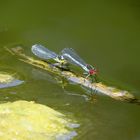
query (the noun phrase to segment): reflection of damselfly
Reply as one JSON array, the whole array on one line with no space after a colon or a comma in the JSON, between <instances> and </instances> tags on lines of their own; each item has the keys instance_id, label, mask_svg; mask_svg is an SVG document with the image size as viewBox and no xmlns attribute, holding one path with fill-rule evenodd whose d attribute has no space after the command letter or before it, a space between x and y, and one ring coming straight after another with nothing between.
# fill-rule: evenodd
<instances>
[{"instance_id":1,"label":"reflection of damselfly","mask_svg":"<svg viewBox=\"0 0 140 140\"><path fill-rule=\"evenodd\" d=\"M52 59L57 62L57 63L61 65L59 67L61 66L63 69L63 66L65 66L65 64L69 63L79 66L84 70L86 75L87 75L86 78L89 77L91 77L93 81L94 79L96 82L96 76L97 72L95 68L92 66L88 64L83 60L78 55L72 48L65 48L61 51L61 55L57 55L57 54L49 50L41 45L39 45L37 44L32 46L32 51L35 55L44 60L47 60Z\"/></svg>"}]
</instances>

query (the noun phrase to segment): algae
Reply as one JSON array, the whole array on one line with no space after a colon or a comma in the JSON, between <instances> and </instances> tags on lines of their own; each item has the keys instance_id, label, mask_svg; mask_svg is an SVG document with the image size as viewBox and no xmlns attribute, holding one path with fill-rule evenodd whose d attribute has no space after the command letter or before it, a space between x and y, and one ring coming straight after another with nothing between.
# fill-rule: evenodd
<instances>
[{"instance_id":1,"label":"algae","mask_svg":"<svg viewBox=\"0 0 140 140\"><path fill-rule=\"evenodd\" d=\"M78 134L74 131L74 127L79 127L79 126L76 122L69 119L63 114L51 108L44 105L38 104L34 102L30 101L30 102L22 100L20 101L10 102L2 104L0 104L0 140L58 140L56 139L62 140L64 139L67 140L71 139Z\"/></svg>"}]
</instances>

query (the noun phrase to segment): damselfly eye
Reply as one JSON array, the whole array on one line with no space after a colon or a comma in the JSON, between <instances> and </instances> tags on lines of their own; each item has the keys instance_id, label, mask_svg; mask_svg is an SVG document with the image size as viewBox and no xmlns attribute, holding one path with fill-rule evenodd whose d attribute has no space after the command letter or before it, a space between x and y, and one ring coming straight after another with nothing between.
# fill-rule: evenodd
<instances>
[{"instance_id":1,"label":"damselfly eye","mask_svg":"<svg viewBox=\"0 0 140 140\"><path fill-rule=\"evenodd\" d=\"M93 75L97 73L97 71L93 69L90 69L89 72L90 75Z\"/></svg>"}]
</instances>

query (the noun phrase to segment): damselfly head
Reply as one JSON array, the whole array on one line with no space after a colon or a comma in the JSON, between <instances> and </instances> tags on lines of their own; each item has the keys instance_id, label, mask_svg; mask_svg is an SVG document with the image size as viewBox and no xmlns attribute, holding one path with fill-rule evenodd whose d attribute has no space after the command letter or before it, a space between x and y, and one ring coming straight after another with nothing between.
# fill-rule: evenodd
<instances>
[{"instance_id":1,"label":"damselfly head","mask_svg":"<svg viewBox=\"0 0 140 140\"><path fill-rule=\"evenodd\" d=\"M87 69L89 70L89 74L92 75L93 75L97 74L97 70L92 66L93 65L87 64Z\"/></svg>"},{"instance_id":2,"label":"damselfly head","mask_svg":"<svg viewBox=\"0 0 140 140\"><path fill-rule=\"evenodd\" d=\"M89 72L90 75L94 75L98 73L97 72L96 69L90 69Z\"/></svg>"}]
</instances>

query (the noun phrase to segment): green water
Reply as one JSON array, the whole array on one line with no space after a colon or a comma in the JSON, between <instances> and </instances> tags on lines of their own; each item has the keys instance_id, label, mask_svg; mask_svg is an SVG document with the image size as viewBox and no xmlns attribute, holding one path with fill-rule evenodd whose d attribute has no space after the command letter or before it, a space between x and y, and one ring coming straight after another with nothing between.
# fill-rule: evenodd
<instances>
[{"instance_id":1,"label":"green water","mask_svg":"<svg viewBox=\"0 0 140 140\"><path fill-rule=\"evenodd\" d=\"M73 47L83 59L89 63L96 66L99 71L100 77L110 85L129 90L129 91L140 99L140 85L140 62L139 64L140 57L139 53L140 35L140 3L136 0L109 1L111 0L103 1L104 0L98 1L93 0L83 1L65 1L61 0L57 1L50 1L46 0L38 1L22 1L14 0L12 1L0 1L0 61L1 69L9 69L18 73L25 83L19 86L5 89L0 89L0 101L10 101L21 100L35 101L42 104L47 105L77 120L80 125L81 126L77 129L78 135L75 139L82 140L140 140L140 106L113 100L111 98L100 95L96 95L96 102L90 102L84 97L85 91L78 86L74 85L69 85L63 90L60 84L56 84L54 79L49 77L47 73L17 60L17 59L6 52L3 48L5 46L10 46L21 45L25 48L27 55L32 55L30 49L33 44L40 43L46 46L53 51L58 52L65 47Z\"/></svg>"}]
</instances>

